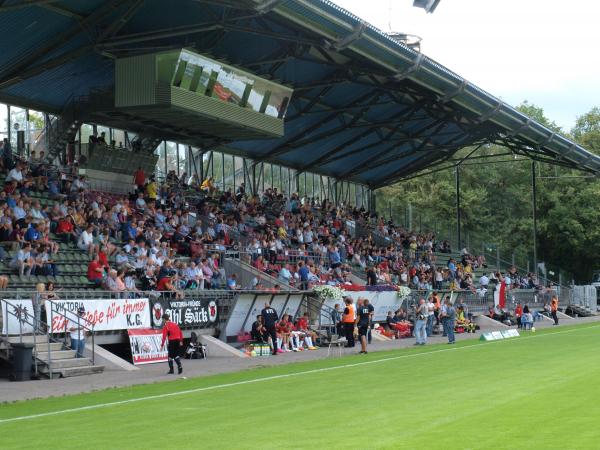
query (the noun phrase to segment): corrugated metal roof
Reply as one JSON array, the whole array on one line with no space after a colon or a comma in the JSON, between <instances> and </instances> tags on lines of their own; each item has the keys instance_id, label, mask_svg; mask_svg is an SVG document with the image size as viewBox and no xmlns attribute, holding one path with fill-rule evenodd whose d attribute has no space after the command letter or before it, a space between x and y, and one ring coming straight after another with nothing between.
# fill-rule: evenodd
<instances>
[{"instance_id":1,"label":"corrugated metal roof","mask_svg":"<svg viewBox=\"0 0 600 450\"><path fill-rule=\"evenodd\" d=\"M327 0L282 0L273 4L259 0L236 0L236 8L218 7L217 2L152 0L141 1L127 21L119 22L137 2L118 0L80 2L75 0L53 2L54 9L37 6L0 12L0 27L5 38L0 43L0 98L44 105L54 110L62 108L74 96L85 95L92 88L112 85L114 78L113 60L109 56L187 46L296 89L288 111L284 137L279 139L227 142L225 146L235 153L337 177L377 187L450 157L461 147L502 138L513 144L515 149L537 158L545 158L595 173L600 170L600 159L573 142L552 132L436 62L395 41L379 30ZM69 28L78 32L49 49L24 69L24 80L3 85L16 62L24 61ZM107 11L99 21L82 28L77 19L55 9L60 8L86 17L104 7ZM115 24L121 28L105 42L97 42L98 36ZM43 62L49 65L47 70L35 72L35 66ZM158 31L172 31L151 38L147 36ZM270 4L272 9L260 9Z\"/></svg>"}]
</instances>

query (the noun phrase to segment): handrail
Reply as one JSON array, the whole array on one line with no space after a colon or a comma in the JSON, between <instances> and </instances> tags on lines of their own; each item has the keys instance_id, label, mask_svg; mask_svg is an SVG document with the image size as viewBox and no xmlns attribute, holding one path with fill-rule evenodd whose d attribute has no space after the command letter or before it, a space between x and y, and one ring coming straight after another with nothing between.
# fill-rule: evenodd
<instances>
[{"instance_id":1,"label":"handrail","mask_svg":"<svg viewBox=\"0 0 600 450\"><path fill-rule=\"evenodd\" d=\"M18 316L17 314L5 308L3 312L14 316L19 324L19 335L20 343L23 343L23 322L24 322L32 326L33 333L32 333L35 352L34 361L34 372L37 378L38 374L38 360L39 358L37 354L37 339L38 331L44 327L46 328L48 361L43 362L48 366L50 378L52 378L52 363L50 343L51 341L51 337L49 332L47 323L41 321L39 317L35 317L38 315L36 308L32 317L34 318L33 322L27 321L27 316L23 317ZM5 299L1 299L5 304L16 309L16 305ZM10 337L8 326L7 328L6 339L10 342L9 335Z\"/></svg>"},{"instance_id":2,"label":"handrail","mask_svg":"<svg viewBox=\"0 0 600 450\"><path fill-rule=\"evenodd\" d=\"M237 262L242 265L243 268L256 275L260 276L274 284L278 284L284 290L295 291L300 290L282 281L277 277L275 277L265 272L261 271L250 264L238 258Z\"/></svg>"},{"instance_id":3,"label":"handrail","mask_svg":"<svg viewBox=\"0 0 600 450\"><path fill-rule=\"evenodd\" d=\"M95 338L94 323L86 319L81 317L77 314L71 313L76 317L77 321L78 329L81 325L85 331L89 332L92 338L92 364L95 364ZM65 319L65 335L64 340L66 346L66 335L69 321L73 321L67 315L66 313L63 313L58 310L58 305L55 304L55 302L49 299L45 301L51 305L50 312L50 321L51 327L53 322L53 313L57 312L56 313L60 316ZM88 324L92 325L88 327L87 325L80 322L80 319L82 319ZM57 309L53 309L56 305Z\"/></svg>"}]
</instances>

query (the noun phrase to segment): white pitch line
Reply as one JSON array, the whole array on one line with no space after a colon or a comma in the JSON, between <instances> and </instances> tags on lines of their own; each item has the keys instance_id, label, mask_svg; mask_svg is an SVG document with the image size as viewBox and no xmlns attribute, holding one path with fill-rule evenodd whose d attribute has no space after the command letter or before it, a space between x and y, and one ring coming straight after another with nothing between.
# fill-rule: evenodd
<instances>
[{"instance_id":1,"label":"white pitch line","mask_svg":"<svg viewBox=\"0 0 600 450\"><path fill-rule=\"evenodd\" d=\"M267 381L312 374L341 369L370 365L397 360L430 355L440 353L474 348L495 343L518 342L525 339L545 337L566 333L600 327L600 324L595 326L576 328L547 334L524 336L519 339L512 339L496 341L491 341L460 347L454 347L405 355L400 355L373 360L309 370L298 372L277 375L223 384L191 389L124 400L67 409L49 412L3 419L0 419L0 424L33 419L64 414L98 409L103 408L150 400L159 399L190 394Z\"/></svg>"}]
</instances>

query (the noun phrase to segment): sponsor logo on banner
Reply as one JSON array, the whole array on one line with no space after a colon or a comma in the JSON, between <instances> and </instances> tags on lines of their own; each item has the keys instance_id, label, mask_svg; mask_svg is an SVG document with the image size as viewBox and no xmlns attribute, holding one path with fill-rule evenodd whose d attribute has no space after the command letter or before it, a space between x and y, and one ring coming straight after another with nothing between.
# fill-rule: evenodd
<instances>
[{"instance_id":1,"label":"sponsor logo on banner","mask_svg":"<svg viewBox=\"0 0 600 450\"><path fill-rule=\"evenodd\" d=\"M67 325L67 320L76 320L76 311L82 305L86 310L84 317L91 328L92 324L95 331L150 328L150 312L148 298L143 299L106 299L84 300L54 300L46 303L47 313L52 332L59 332L64 331ZM57 311L62 314L53 313Z\"/></svg>"},{"instance_id":2,"label":"sponsor logo on banner","mask_svg":"<svg viewBox=\"0 0 600 450\"><path fill-rule=\"evenodd\" d=\"M162 303L159 301L155 301L152 306L152 312L151 310L152 318L152 322L153 326L158 327L162 326L162 317L164 312L163 309Z\"/></svg>"},{"instance_id":3,"label":"sponsor logo on banner","mask_svg":"<svg viewBox=\"0 0 600 450\"><path fill-rule=\"evenodd\" d=\"M2 315L2 334L10 334L33 333L34 313L33 305L31 299L23 299L17 300L7 299L6 301L0 300Z\"/></svg>"},{"instance_id":4,"label":"sponsor logo on banner","mask_svg":"<svg viewBox=\"0 0 600 450\"><path fill-rule=\"evenodd\" d=\"M211 301L208 306L209 316L209 320L210 322L214 322L216 321L217 313L217 306L215 301Z\"/></svg>"},{"instance_id":5,"label":"sponsor logo on banner","mask_svg":"<svg viewBox=\"0 0 600 450\"><path fill-rule=\"evenodd\" d=\"M147 329L134 329L128 330L133 364L137 365L164 362L168 361L168 353L167 346L161 349L162 334L162 330L149 328Z\"/></svg>"},{"instance_id":6,"label":"sponsor logo on banner","mask_svg":"<svg viewBox=\"0 0 600 450\"><path fill-rule=\"evenodd\" d=\"M217 320L217 305L215 301L207 299L187 300L170 300L161 299L153 301L151 309L153 326L158 327L162 326L162 313L169 314L171 322L172 321L181 327L205 327Z\"/></svg>"}]
</instances>

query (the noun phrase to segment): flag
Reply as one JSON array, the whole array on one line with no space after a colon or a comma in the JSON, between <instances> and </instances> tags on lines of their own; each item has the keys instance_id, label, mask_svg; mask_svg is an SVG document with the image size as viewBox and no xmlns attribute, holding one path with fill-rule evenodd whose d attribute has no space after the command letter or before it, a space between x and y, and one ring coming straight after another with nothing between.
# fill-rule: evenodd
<instances>
[{"instance_id":1,"label":"flag","mask_svg":"<svg viewBox=\"0 0 600 450\"><path fill-rule=\"evenodd\" d=\"M494 305L499 307L503 309L505 308L506 300L506 284L504 280L502 280L500 284L498 284L494 292Z\"/></svg>"}]
</instances>

